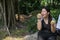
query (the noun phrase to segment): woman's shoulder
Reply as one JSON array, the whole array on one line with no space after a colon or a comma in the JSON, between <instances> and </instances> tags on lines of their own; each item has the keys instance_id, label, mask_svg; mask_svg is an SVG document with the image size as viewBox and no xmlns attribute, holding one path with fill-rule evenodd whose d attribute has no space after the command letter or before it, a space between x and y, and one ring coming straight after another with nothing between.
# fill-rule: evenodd
<instances>
[{"instance_id":1,"label":"woman's shoulder","mask_svg":"<svg viewBox=\"0 0 60 40\"><path fill-rule=\"evenodd\" d=\"M52 18L52 20L56 21L55 18Z\"/></svg>"},{"instance_id":2,"label":"woman's shoulder","mask_svg":"<svg viewBox=\"0 0 60 40\"><path fill-rule=\"evenodd\" d=\"M56 24L56 22L55 18L52 18L52 22L53 20Z\"/></svg>"}]
</instances>

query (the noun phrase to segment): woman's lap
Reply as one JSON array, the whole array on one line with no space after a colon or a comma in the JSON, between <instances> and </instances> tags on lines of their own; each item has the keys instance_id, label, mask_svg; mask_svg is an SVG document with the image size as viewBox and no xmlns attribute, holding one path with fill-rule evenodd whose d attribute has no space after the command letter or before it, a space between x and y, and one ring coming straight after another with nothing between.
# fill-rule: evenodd
<instances>
[{"instance_id":1,"label":"woman's lap","mask_svg":"<svg viewBox=\"0 0 60 40\"><path fill-rule=\"evenodd\" d=\"M44 40L43 37L39 36L38 36L37 40Z\"/></svg>"},{"instance_id":2,"label":"woman's lap","mask_svg":"<svg viewBox=\"0 0 60 40\"><path fill-rule=\"evenodd\" d=\"M56 36L51 36L48 38L44 38L40 36L39 35L37 40L56 40Z\"/></svg>"},{"instance_id":3,"label":"woman's lap","mask_svg":"<svg viewBox=\"0 0 60 40\"><path fill-rule=\"evenodd\" d=\"M47 39L49 40L57 40L56 37L57 36L52 36Z\"/></svg>"}]
</instances>

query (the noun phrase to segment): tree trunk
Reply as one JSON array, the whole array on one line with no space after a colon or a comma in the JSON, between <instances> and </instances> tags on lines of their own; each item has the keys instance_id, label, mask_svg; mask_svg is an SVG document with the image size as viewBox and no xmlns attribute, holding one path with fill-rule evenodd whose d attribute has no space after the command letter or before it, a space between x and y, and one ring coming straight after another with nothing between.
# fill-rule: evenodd
<instances>
[{"instance_id":1,"label":"tree trunk","mask_svg":"<svg viewBox=\"0 0 60 40\"><path fill-rule=\"evenodd\" d=\"M18 0L0 0L2 1L2 5L3 9L2 7L3 11L2 9L4 20L4 25L7 30L7 31L10 36L9 28L13 28L14 29L13 27L15 27L15 22L16 24L15 18L15 14L18 13Z\"/></svg>"},{"instance_id":2,"label":"tree trunk","mask_svg":"<svg viewBox=\"0 0 60 40\"><path fill-rule=\"evenodd\" d=\"M16 22L15 19L15 14L18 13L17 7L18 7L17 3L19 3L17 1L19 0L15 1L17 0L6 0L6 9L7 7L6 12L7 24L9 28L9 29L13 28Z\"/></svg>"},{"instance_id":3,"label":"tree trunk","mask_svg":"<svg viewBox=\"0 0 60 40\"><path fill-rule=\"evenodd\" d=\"M10 33L6 23L6 10L5 1L7 0L3 0L3 11L4 21L4 25L6 28L8 34L10 35Z\"/></svg>"}]
</instances>

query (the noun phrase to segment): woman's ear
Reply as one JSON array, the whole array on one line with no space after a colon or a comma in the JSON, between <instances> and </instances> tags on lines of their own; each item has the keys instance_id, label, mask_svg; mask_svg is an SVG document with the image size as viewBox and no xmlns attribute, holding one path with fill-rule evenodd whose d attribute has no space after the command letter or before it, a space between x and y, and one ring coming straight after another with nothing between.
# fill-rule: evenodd
<instances>
[{"instance_id":1,"label":"woman's ear","mask_svg":"<svg viewBox=\"0 0 60 40\"><path fill-rule=\"evenodd\" d=\"M48 12L48 16L49 14L51 12Z\"/></svg>"}]
</instances>

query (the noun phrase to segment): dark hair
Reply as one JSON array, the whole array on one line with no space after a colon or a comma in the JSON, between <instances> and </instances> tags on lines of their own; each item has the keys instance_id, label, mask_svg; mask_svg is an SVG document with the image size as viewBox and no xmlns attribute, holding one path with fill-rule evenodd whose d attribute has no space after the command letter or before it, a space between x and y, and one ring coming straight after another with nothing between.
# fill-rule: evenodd
<instances>
[{"instance_id":1,"label":"dark hair","mask_svg":"<svg viewBox=\"0 0 60 40\"><path fill-rule=\"evenodd\" d=\"M52 16L50 14L50 9L47 5L46 7L41 8L43 9L47 9L46 10L48 13L49 11L48 20L49 26L52 19Z\"/></svg>"}]
</instances>

